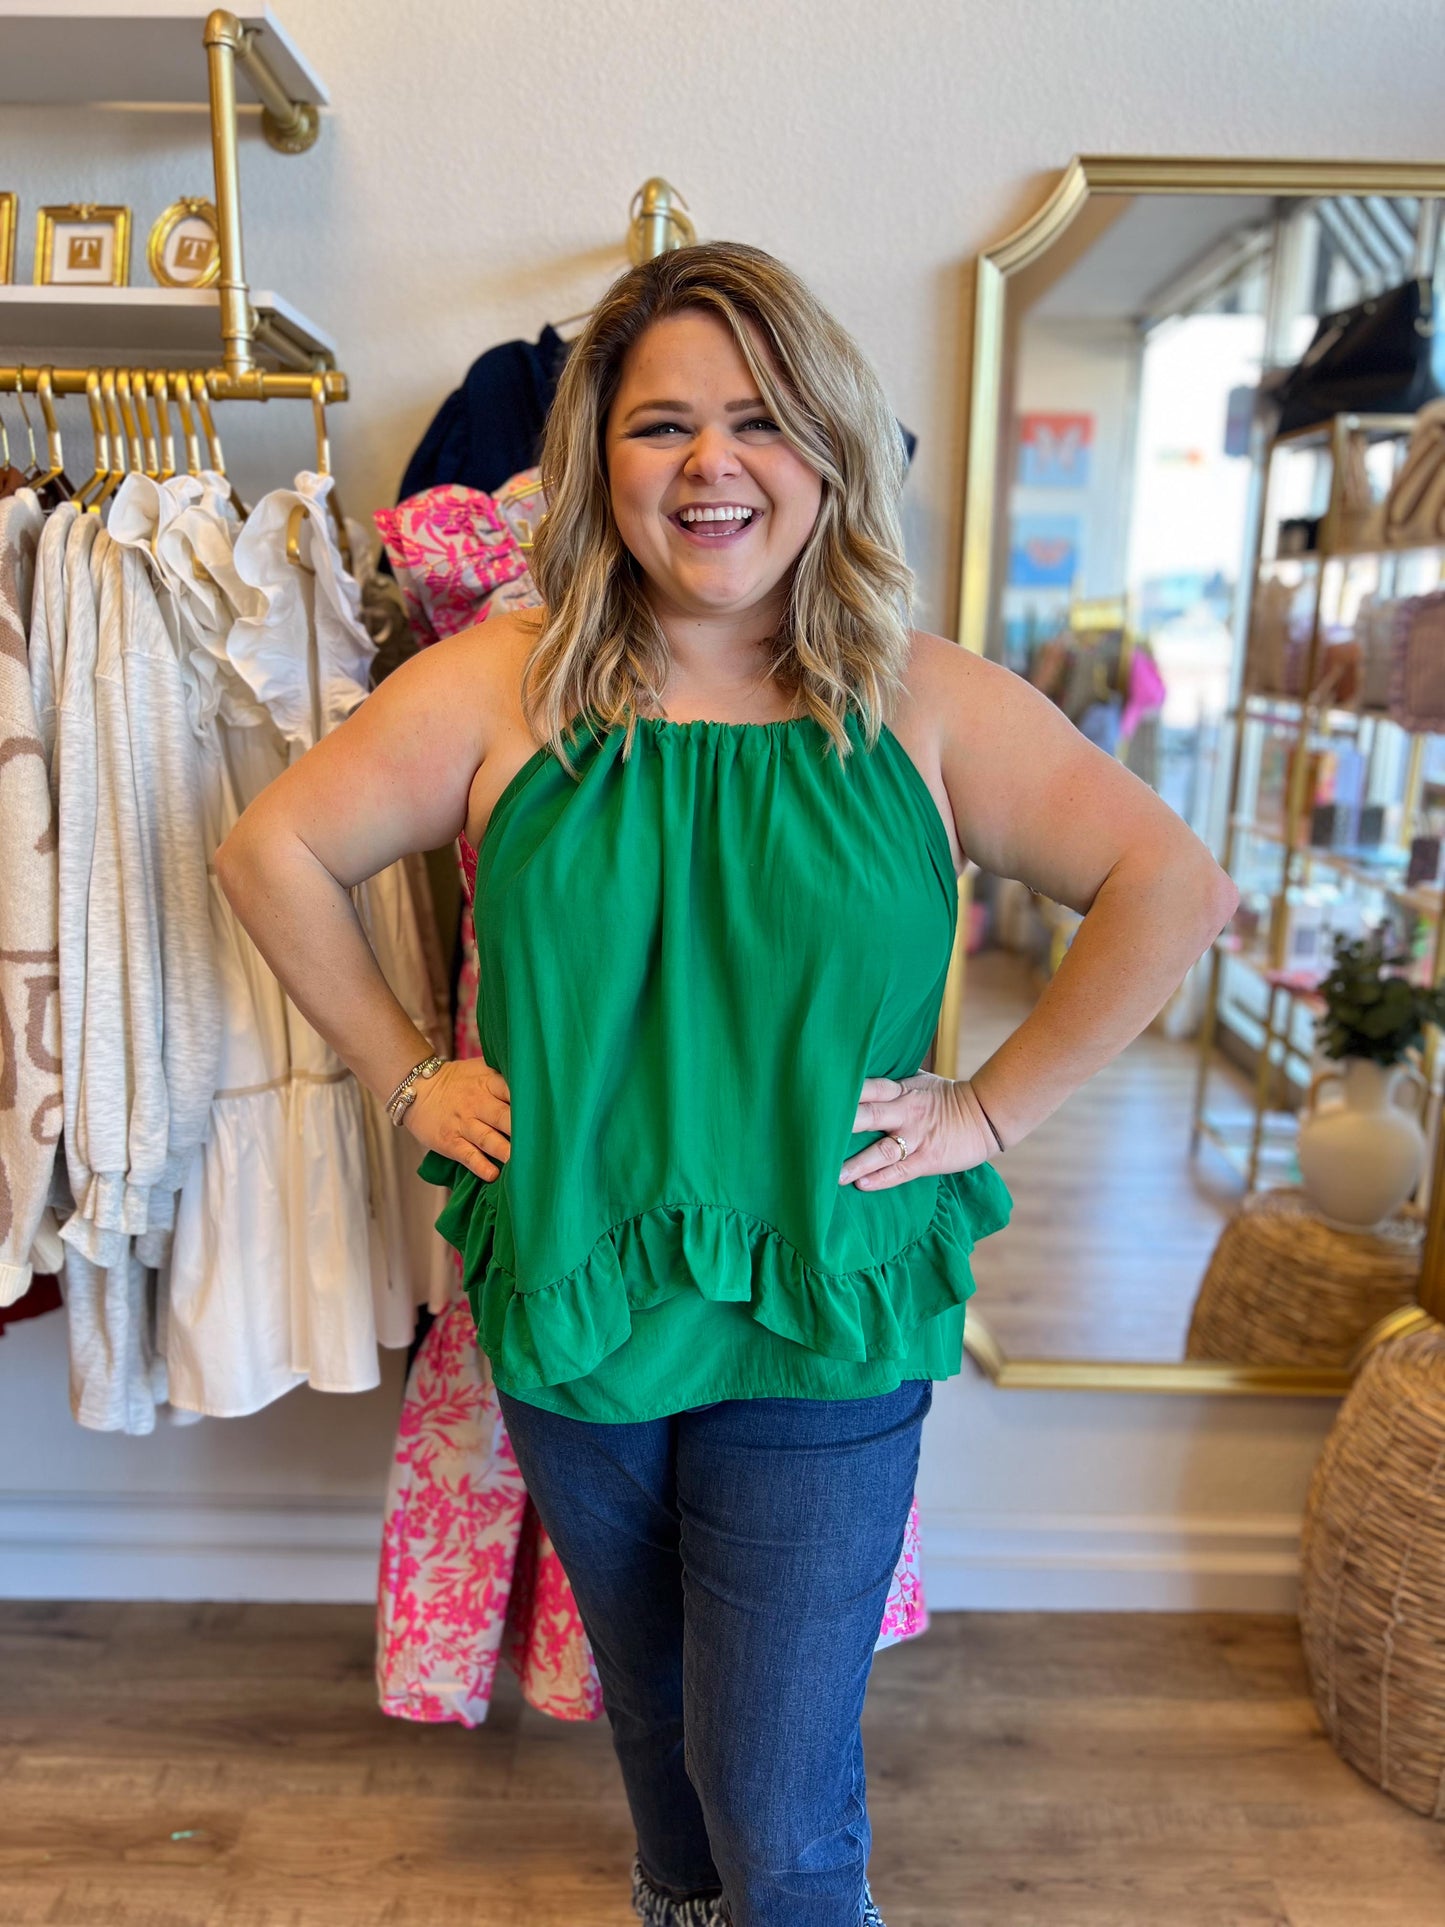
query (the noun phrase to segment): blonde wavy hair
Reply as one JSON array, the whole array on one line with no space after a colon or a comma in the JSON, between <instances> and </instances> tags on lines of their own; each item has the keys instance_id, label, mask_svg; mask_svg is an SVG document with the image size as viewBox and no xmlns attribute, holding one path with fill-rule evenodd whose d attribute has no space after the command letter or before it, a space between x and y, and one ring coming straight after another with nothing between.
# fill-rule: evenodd
<instances>
[{"instance_id":1,"label":"blonde wavy hair","mask_svg":"<svg viewBox=\"0 0 1445 1927\"><path fill-rule=\"evenodd\" d=\"M611 510L604 432L628 350L652 323L690 309L716 314L728 328L783 436L823 482L817 520L792 570L785 616L770 646L772 676L827 730L842 760L852 751L843 719L856 708L871 748L891 703L904 689L914 577L905 561L897 504L908 464L900 430L868 358L790 269L760 248L718 241L669 251L617 277L567 355L548 418L540 466L548 507L535 538L531 567L544 606L521 680L522 710L535 739L546 742L572 775L563 739L572 722L591 713L608 728L625 723L624 756L630 754L638 715L659 713L671 658L665 635L645 598L643 570L622 541ZM745 322L752 322L774 361L759 355Z\"/></svg>"}]
</instances>

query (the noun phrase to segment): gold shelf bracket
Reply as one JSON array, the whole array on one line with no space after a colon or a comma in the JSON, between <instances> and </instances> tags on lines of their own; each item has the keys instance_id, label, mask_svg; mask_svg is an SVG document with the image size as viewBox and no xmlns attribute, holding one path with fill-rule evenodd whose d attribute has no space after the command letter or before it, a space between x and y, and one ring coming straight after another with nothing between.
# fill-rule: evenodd
<instances>
[{"instance_id":1,"label":"gold shelf bracket","mask_svg":"<svg viewBox=\"0 0 1445 1927\"><path fill-rule=\"evenodd\" d=\"M220 263L218 282L224 375L236 395L254 392L246 385L256 372L257 321L249 300L242 241L237 126L236 69L238 61L263 101L262 125L268 142L280 151L297 154L312 146L319 132L319 112L313 104L291 101L257 44L258 35L245 29L234 13L217 9L207 17L203 37L208 63L212 145Z\"/></svg>"},{"instance_id":2,"label":"gold shelf bracket","mask_svg":"<svg viewBox=\"0 0 1445 1927\"><path fill-rule=\"evenodd\" d=\"M293 154L307 151L318 140L321 124L319 110L315 103L293 100L279 82L258 44L260 36L256 30L242 29L235 50L235 58L247 75L262 102L261 126L267 143L278 152Z\"/></svg>"}]
</instances>

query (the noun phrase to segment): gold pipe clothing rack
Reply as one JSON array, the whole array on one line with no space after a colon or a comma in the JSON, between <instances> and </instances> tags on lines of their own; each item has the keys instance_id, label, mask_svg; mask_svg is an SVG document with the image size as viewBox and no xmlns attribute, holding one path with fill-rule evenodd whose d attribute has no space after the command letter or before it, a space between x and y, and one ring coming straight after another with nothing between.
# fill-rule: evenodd
<instances>
[{"instance_id":1,"label":"gold pipe clothing rack","mask_svg":"<svg viewBox=\"0 0 1445 1927\"><path fill-rule=\"evenodd\" d=\"M148 375L186 373L192 386L203 383L209 400L315 400L317 382L323 383L323 398L327 403L348 399L347 377L335 369L309 374L252 370L242 377L231 377L221 370L204 370L168 363L140 370ZM118 357L84 367L0 365L0 401L7 394L39 394L42 376L46 378L50 392L56 395L85 395L90 376L110 366L131 368L133 363Z\"/></svg>"}]
</instances>

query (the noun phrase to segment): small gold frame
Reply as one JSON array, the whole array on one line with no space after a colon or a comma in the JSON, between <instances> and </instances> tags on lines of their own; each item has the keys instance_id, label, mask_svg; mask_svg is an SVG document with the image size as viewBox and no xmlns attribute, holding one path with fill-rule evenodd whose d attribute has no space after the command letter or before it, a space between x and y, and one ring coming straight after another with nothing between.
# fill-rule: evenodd
<instances>
[{"instance_id":1,"label":"small gold frame","mask_svg":"<svg viewBox=\"0 0 1445 1927\"><path fill-rule=\"evenodd\" d=\"M13 191L2 191L0 195L0 285L10 284L13 280L16 231L18 224L18 195Z\"/></svg>"},{"instance_id":2,"label":"small gold frame","mask_svg":"<svg viewBox=\"0 0 1445 1927\"><path fill-rule=\"evenodd\" d=\"M214 285L220 278L219 218L212 201L196 197L183 197L165 209L151 228L147 244L147 264L156 283L162 287L205 288ZM167 262L165 249L179 228L188 223L202 223L210 234L209 255L201 272L184 278L175 272L176 264ZM182 244L194 244L194 237L182 236Z\"/></svg>"},{"instance_id":3,"label":"small gold frame","mask_svg":"<svg viewBox=\"0 0 1445 1927\"><path fill-rule=\"evenodd\" d=\"M37 213L35 285L68 286L126 286L129 282L130 232L131 213L129 207L83 204L43 207ZM69 227L110 228L111 247L109 273L88 273L92 248L98 245L100 250L93 258L97 269L104 268L104 238L72 236L67 244L69 252L64 263L57 263L57 241L64 243L64 230Z\"/></svg>"}]
</instances>

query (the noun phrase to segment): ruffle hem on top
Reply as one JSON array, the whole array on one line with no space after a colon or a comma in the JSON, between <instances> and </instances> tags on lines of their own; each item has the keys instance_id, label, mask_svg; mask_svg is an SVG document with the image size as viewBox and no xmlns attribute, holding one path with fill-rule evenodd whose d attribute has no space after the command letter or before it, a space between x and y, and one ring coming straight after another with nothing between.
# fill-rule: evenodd
<instances>
[{"instance_id":1,"label":"ruffle hem on top","mask_svg":"<svg viewBox=\"0 0 1445 1927\"><path fill-rule=\"evenodd\" d=\"M976 1243L1009 1223L1012 1196L990 1163L936 1176L936 1207L922 1233L889 1257L850 1271L826 1271L811 1265L775 1227L732 1206L695 1202L661 1203L605 1228L581 1263L543 1285L521 1292L496 1247L501 1178L487 1181L436 1152L427 1152L418 1173L426 1182L453 1187L435 1229L459 1251L479 1344L510 1384L525 1389L582 1379L631 1336L632 1312L659 1306L690 1286L709 1301L746 1303L756 1323L832 1360L906 1359L916 1327L971 1298L976 1286L969 1257Z\"/></svg>"}]
</instances>

